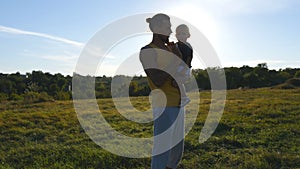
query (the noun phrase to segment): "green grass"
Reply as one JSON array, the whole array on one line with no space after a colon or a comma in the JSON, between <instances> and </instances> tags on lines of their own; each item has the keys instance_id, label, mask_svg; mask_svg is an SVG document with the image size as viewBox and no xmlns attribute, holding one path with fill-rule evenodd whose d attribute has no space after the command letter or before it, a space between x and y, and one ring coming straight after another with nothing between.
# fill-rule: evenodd
<instances>
[{"instance_id":1,"label":"green grass","mask_svg":"<svg viewBox=\"0 0 300 169\"><path fill-rule=\"evenodd\" d=\"M179 168L195 169L202 168L271 168L300 168L300 93L299 89L283 90L263 88L264 89L236 90L229 90L225 108L222 118L216 131L205 143L199 145L198 138L208 112L210 103L210 95L208 91L201 92L201 104L196 123L185 139L185 152ZM94 143L85 133L79 123L71 101L57 101L50 102L27 104L20 102L0 102L0 168L110 168L150 168L150 158L134 159L122 157L111 154ZM99 99L98 104L100 109L107 121L118 131L124 134L137 137L148 137L152 135L152 122L145 125L131 122L118 114L111 99ZM135 97L130 99L137 110L146 111L149 107L148 97Z\"/></svg>"}]
</instances>

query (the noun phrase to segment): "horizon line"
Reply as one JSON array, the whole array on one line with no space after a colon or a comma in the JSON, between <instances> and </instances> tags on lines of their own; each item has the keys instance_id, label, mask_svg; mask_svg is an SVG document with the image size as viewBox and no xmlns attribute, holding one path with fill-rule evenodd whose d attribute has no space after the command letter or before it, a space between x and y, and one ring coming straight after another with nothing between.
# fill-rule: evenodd
<instances>
[{"instance_id":1,"label":"horizon line","mask_svg":"<svg viewBox=\"0 0 300 169\"><path fill-rule=\"evenodd\" d=\"M72 72L71 74L67 74L60 72L55 72L39 70L31 70L30 72L26 71L26 72L17 71L11 72L0 71L0 74L10 75L11 74L15 74L19 73L21 75L26 75L27 73L38 72L49 73L53 75L58 74L60 74L64 76L74 76L72 75L77 74L83 76L93 76L97 77L102 76L110 77L119 76L138 76L142 75L143 77L144 72L140 74L130 75L121 74L109 75L102 74L96 75L92 75L88 74L86 75L82 75L76 72ZM254 66L244 65L239 67L235 66L217 67L209 67L202 69L204 68L200 68L192 69L193 70L207 70L209 68L219 68L223 69L230 68L238 68L247 67L254 68L258 66ZM275 70L277 71L289 69L299 69L300 71L300 67L288 67L275 69L271 69L268 67L266 68L269 70Z\"/></svg>"}]
</instances>

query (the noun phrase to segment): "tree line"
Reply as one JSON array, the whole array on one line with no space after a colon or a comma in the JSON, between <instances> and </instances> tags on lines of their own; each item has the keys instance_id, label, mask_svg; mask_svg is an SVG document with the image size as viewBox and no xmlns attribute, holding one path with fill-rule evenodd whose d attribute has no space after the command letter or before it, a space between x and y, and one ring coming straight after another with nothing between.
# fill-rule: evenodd
<instances>
[{"instance_id":1,"label":"tree line","mask_svg":"<svg viewBox=\"0 0 300 169\"><path fill-rule=\"evenodd\" d=\"M147 82L147 78L142 76L134 76L134 77L119 75L113 77L99 76L100 77L83 76L74 73L73 77L69 75L65 76L59 73L55 74L50 74L49 72L33 71L31 73L21 74L19 72L10 74L6 74L0 73L0 101L7 100L22 100L30 102L35 102L53 100L68 100L72 98L72 86L73 86L79 89L76 91L83 91L79 94L81 98L89 98L92 96L96 96L96 98L101 98L120 97L128 95L131 96L144 96L149 95L150 91ZM221 78L226 78L227 89L246 88L255 88L276 86L283 83L292 78L300 78L300 68L290 68L275 70L269 70L266 63L261 63L254 67L247 66L237 67L229 67L222 69L218 68L196 69L192 70L192 74L195 77L199 90L211 90L210 76L215 73L225 70L225 77L218 77ZM72 81L76 83L76 85L72 85Z\"/></svg>"}]
</instances>

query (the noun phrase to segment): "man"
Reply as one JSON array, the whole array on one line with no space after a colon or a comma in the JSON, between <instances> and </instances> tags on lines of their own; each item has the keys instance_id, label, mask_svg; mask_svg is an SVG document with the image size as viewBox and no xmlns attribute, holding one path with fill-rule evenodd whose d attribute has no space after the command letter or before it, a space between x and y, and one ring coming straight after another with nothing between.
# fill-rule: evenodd
<instances>
[{"instance_id":1,"label":"man","mask_svg":"<svg viewBox=\"0 0 300 169\"><path fill-rule=\"evenodd\" d=\"M149 86L151 90L153 115L154 119L154 145L152 153L151 169L167 169L171 168L175 169L179 163L182 157L184 142L183 140L184 136L184 110L180 107L181 97L178 85L181 84L174 84L174 75L177 69L176 64L177 63L176 58L181 57L181 54L174 43L169 43L169 37L172 32L171 29L171 25L169 16L162 14L156 14L156 15L146 20L149 24L150 29L153 33L153 37L152 42L141 49L140 54L140 60L147 75Z\"/></svg>"}]
</instances>

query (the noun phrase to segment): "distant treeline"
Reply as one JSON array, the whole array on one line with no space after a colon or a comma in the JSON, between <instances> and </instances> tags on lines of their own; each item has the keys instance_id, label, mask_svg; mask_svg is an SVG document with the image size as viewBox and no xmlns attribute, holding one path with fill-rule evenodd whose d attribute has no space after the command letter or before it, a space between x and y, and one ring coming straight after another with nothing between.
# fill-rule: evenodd
<instances>
[{"instance_id":1,"label":"distant treeline","mask_svg":"<svg viewBox=\"0 0 300 169\"><path fill-rule=\"evenodd\" d=\"M68 100L72 98L72 76L64 76L59 73L54 75L47 72L45 73L41 71L32 71L32 73L20 74L19 72L10 74L6 74L0 73L0 101L7 100L22 100L30 102L35 102L51 100ZM81 76L75 73L73 81L74 81L79 90L82 89L80 94L82 98L90 98L93 94L98 98L109 98L113 96L125 96L129 94L131 96L142 96L149 95L150 91L147 82L147 78L142 76L137 76L131 77L122 75L118 75L113 77L108 77L104 76L100 77ZM241 67L229 67L224 69L226 77L227 89L246 88L255 88L275 86L283 83L292 78L300 78L300 68L289 68L277 70L269 70L266 63L262 63L254 67L245 66ZM198 86L199 90L207 90L211 89L209 74L219 73L221 69L217 68L208 68L206 69L195 69L192 71ZM113 92L111 92L111 86L112 80L115 84ZM86 88L90 85L93 88ZM95 87L91 84L95 82Z\"/></svg>"}]
</instances>

